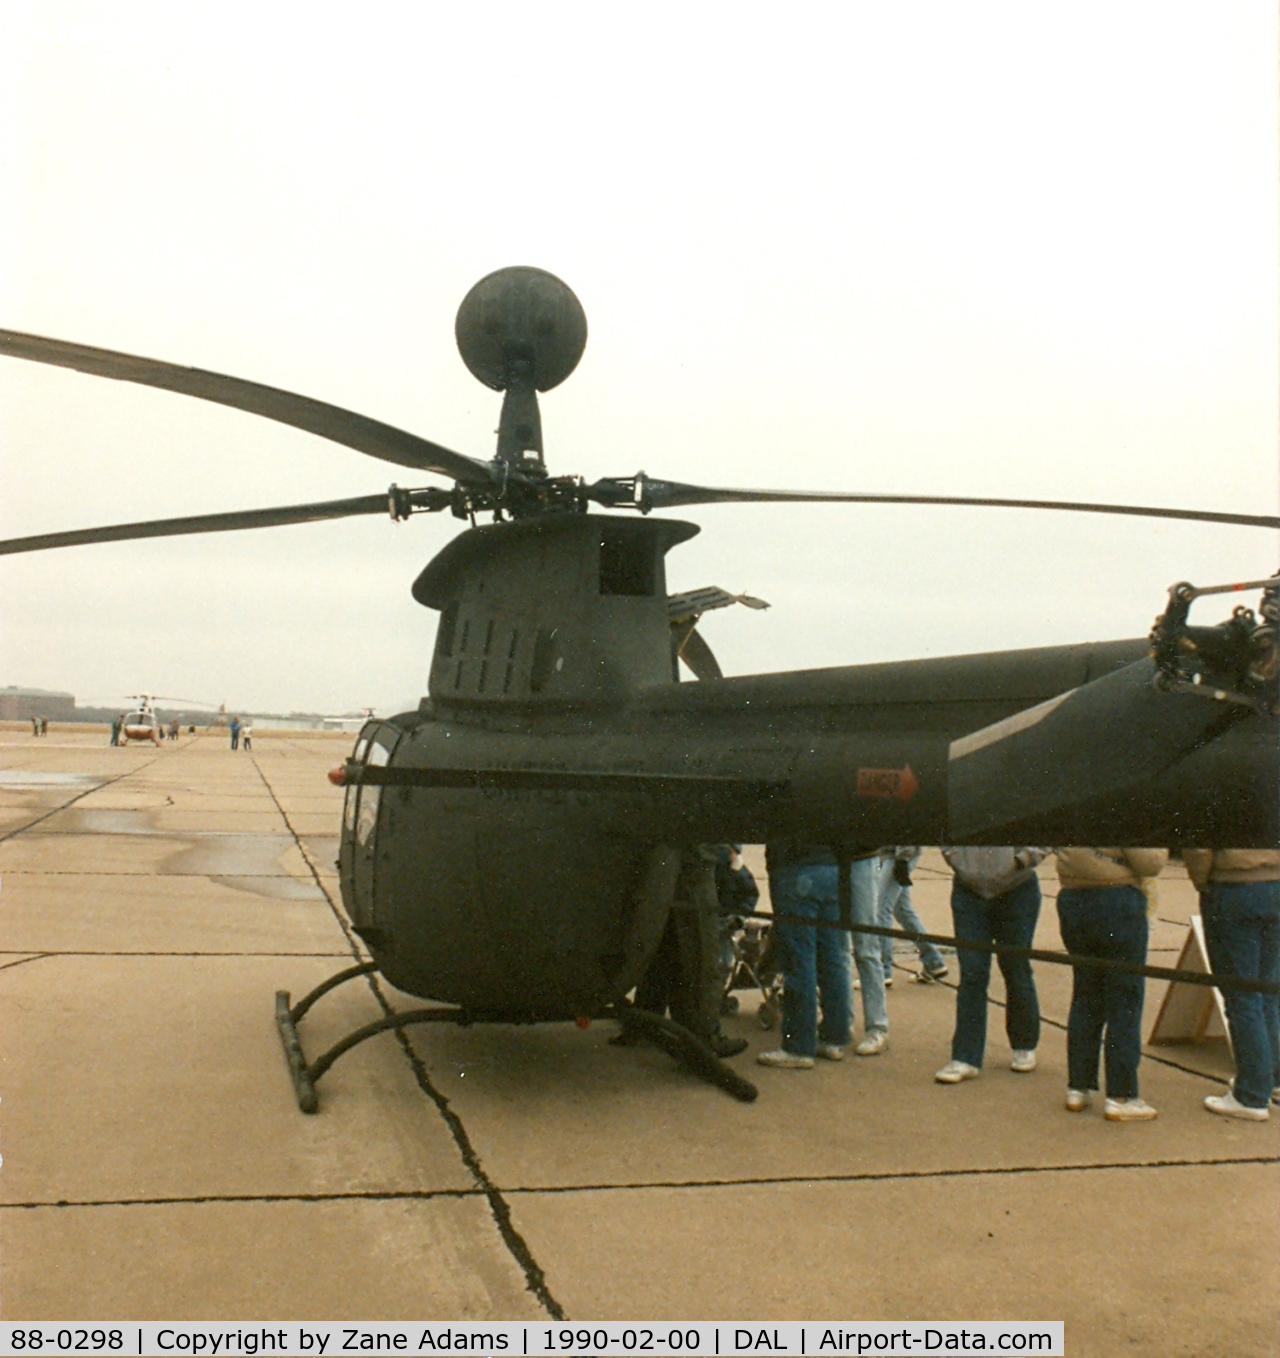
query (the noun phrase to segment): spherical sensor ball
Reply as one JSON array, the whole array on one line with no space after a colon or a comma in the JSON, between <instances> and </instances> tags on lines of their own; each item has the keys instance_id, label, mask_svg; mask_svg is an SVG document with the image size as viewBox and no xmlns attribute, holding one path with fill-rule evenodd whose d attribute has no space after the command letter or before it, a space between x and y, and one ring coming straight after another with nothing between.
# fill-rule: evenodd
<instances>
[{"instance_id":1,"label":"spherical sensor ball","mask_svg":"<svg viewBox=\"0 0 1280 1358\"><path fill-rule=\"evenodd\" d=\"M574 370L586 345L587 329L585 314L574 292L556 276L534 267L514 266L491 273L473 286L458 309L455 330L458 347L469 370L483 383L496 390L505 390L512 382L515 366L527 364L532 383L541 392L557 386Z\"/></svg>"}]
</instances>

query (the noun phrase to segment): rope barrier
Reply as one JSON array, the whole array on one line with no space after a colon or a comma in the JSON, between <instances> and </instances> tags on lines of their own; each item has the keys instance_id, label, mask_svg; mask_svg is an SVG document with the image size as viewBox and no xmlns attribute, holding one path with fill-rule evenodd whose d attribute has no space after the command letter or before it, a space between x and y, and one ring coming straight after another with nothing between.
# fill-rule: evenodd
<instances>
[{"instance_id":1,"label":"rope barrier","mask_svg":"<svg viewBox=\"0 0 1280 1358\"><path fill-rule=\"evenodd\" d=\"M754 911L740 917L844 929L848 931L954 947L960 949L1016 957L1062 965L1133 974L1172 982L1216 987L1221 990L1232 990L1271 995L1280 994L1280 985L1270 981L1125 962L1118 960L1003 944L960 939L950 936L833 920L823 920L805 916Z\"/></svg>"}]
</instances>

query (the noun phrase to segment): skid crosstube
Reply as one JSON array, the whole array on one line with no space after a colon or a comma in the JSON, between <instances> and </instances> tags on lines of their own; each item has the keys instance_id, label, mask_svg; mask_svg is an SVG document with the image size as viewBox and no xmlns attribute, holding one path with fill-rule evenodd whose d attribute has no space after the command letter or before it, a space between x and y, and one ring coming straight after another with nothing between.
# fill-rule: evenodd
<instances>
[{"instance_id":1,"label":"skid crosstube","mask_svg":"<svg viewBox=\"0 0 1280 1358\"><path fill-rule=\"evenodd\" d=\"M367 1039L387 1031L399 1030L419 1024L449 1022L465 1026L481 1020L460 1008L441 1006L388 1015L356 1029L310 1064L304 1053L296 1026L318 999L346 981L379 971L376 961L350 966L327 979L292 1006L288 990L275 992L275 1018L298 1105L302 1113L313 1114L318 1110L317 1082L338 1058ZM759 1089L721 1061L708 1045L681 1024L633 1006L624 1000L605 1008L600 1017L618 1020L625 1030L635 1030L696 1075L721 1088L742 1102L754 1101Z\"/></svg>"}]
</instances>

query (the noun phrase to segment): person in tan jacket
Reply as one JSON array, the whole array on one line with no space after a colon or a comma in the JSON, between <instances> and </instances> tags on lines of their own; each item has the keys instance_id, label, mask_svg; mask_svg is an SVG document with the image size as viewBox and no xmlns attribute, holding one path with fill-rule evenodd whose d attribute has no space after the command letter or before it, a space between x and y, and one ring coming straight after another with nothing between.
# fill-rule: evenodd
<instances>
[{"instance_id":1,"label":"person in tan jacket","mask_svg":"<svg viewBox=\"0 0 1280 1358\"><path fill-rule=\"evenodd\" d=\"M1182 853L1190 878L1200 891L1201 911L1210 965L1215 973L1272 982L1280 981L1280 850L1187 848ZM1225 989L1224 1000L1236 1063L1236 1077L1229 1093L1204 1098L1207 1111L1244 1120L1267 1121L1270 1102L1280 1102L1280 995Z\"/></svg>"},{"instance_id":2,"label":"person in tan jacket","mask_svg":"<svg viewBox=\"0 0 1280 1358\"><path fill-rule=\"evenodd\" d=\"M1057 849L1057 864L1060 887L1057 903L1062 939L1071 953L1141 964L1145 963L1148 943L1147 888L1167 862L1168 850L1151 848L1070 848ZM1098 1084L1100 1051L1105 1049L1106 1093L1104 1116L1109 1121L1143 1121L1155 1118L1157 1110L1140 1097L1138 1084L1144 980L1141 975L1088 967L1075 968L1067 1038L1068 1070L1067 1110L1083 1112Z\"/></svg>"}]
</instances>

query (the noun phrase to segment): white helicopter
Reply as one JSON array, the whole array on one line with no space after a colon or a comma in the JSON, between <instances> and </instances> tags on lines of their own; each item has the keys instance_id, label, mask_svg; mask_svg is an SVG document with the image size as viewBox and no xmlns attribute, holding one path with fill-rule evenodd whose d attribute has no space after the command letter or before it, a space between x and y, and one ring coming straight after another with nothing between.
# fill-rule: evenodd
<instances>
[{"instance_id":1,"label":"white helicopter","mask_svg":"<svg viewBox=\"0 0 1280 1358\"><path fill-rule=\"evenodd\" d=\"M125 715L120 723L119 744L124 745L132 741L150 741L159 747L163 740L163 732L153 707L152 699L146 695L129 695L140 704L137 709Z\"/></svg>"}]
</instances>

